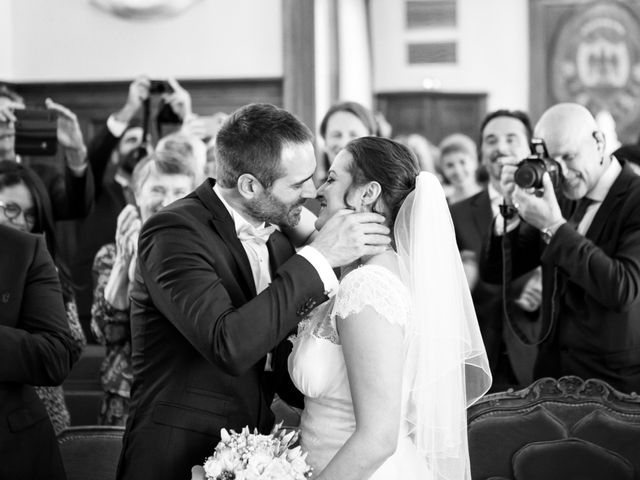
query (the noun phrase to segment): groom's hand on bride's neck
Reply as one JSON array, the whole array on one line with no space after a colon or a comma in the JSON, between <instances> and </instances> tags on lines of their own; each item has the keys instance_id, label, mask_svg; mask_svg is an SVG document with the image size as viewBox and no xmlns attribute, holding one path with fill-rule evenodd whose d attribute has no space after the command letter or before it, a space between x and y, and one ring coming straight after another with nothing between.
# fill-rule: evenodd
<instances>
[{"instance_id":1,"label":"groom's hand on bride's neck","mask_svg":"<svg viewBox=\"0 0 640 480\"><path fill-rule=\"evenodd\" d=\"M339 212L327 221L314 238L310 245L323 254L333 268L350 264L363 256L374 255L384 252L391 242L390 229L384 225L385 217L377 213L367 212L355 213L350 210L344 210Z\"/></svg>"}]
</instances>

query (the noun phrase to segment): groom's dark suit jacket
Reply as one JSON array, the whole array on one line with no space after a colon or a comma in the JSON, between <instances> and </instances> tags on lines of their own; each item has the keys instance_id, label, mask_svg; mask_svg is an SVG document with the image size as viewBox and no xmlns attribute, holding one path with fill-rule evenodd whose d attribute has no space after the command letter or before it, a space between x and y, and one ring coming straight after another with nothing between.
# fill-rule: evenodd
<instances>
[{"instance_id":1,"label":"groom's dark suit jacket","mask_svg":"<svg viewBox=\"0 0 640 480\"><path fill-rule=\"evenodd\" d=\"M324 286L315 268L295 251L287 239L277 231L268 241L272 274L271 286L257 296L248 258L237 236L231 216L212 189L214 181L209 178L194 192L157 213L144 226L140 235L137 271L133 289L131 313L134 379L130 414L124 439L118 474L119 479L151 478L155 480L188 478L193 465L202 463L219 441L221 428L240 429L246 425L267 433L275 420L269 407L275 390L288 401L295 391L286 372L287 336L305 314L324 299ZM265 372L265 355L278 345L274 354L275 372Z\"/></svg>"}]
</instances>

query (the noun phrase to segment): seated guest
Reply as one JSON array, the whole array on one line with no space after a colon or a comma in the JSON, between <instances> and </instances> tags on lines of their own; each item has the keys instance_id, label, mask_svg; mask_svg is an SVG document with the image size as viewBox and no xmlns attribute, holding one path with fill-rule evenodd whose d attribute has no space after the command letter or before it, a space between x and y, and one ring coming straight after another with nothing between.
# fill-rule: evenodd
<instances>
[{"instance_id":1,"label":"seated guest","mask_svg":"<svg viewBox=\"0 0 640 480\"><path fill-rule=\"evenodd\" d=\"M477 154L477 147L474 141L466 135L459 133L454 133L444 138L439 146L440 154L439 165L445 185L449 185L447 199L450 205L470 197L480 192L483 187L482 169L479 169Z\"/></svg>"},{"instance_id":2,"label":"seated guest","mask_svg":"<svg viewBox=\"0 0 640 480\"><path fill-rule=\"evenodd\" d=\"M57 126L58 155L56 158L44 157L21 158L15 151L15 127L16 117L13 110L24 108L24 103L21 97L4 86L0 86L0 160L10 160L24 163L33 168L45 184L51 204L53 220L65 220L83 218L91 211L94 198L93 176L87 166L87 151L76 115L65 107L53 102L50 98L45 101L46 108L58 115Z\"/></svg>"},{"instance_id":3,"label":"seated guest","mask_svg":"<svg viewBox=\"0 0 640 480\"><path fill-rule=\"evenodd\" d=\"M70 334L58 274L47 250L44 238L0 225L0 290L2 298L0 309L0 441L1 448L0 478L16 480L48 479L62 480L66 477L55 434L44 406L34 390L33 385L60 385L68 374L74 361L78 358L79 351ZM24 220L24 213L19 214Z\"/></svg>"},{"instance_id":4,"label":"seated guest","mask_svg":"<svg viewBox=\"0 0 640 480\"><path fill-rule=\"evenodd\" d=\"M58 253L49 199L44 185L38 176L27 167L10 161L0 161L0 224L22 231L43 234L50 254L57 268L66 312L66 319L76 348L79 353L87 343L79 321L73 286L67 266ZM36 388L37 393L44 403L57 434L70 425L70 416L65 401L62 386L43 386Z\"/></svg>"},{"instance_id":5,"label":"seated guest","mask_svg":"<svg viewBox=\"0 0 640 480\"><path fill-rule=\"evenodd\" d=\"M501 185L507 204L512 206L505 233L511 240L511 261L514 277L541 264L542 270L542 295L543 335L534 371L535 378L569 375L601 379L622 392L640 392L640 249L640 179L625 162L607 153L605 138L588 110L578 104L562 103L551 107L542 114L533 135L545 141L550 158L558 162L563 174L554 185L548 172L543 175L541 189L523 188L516 185L514 174L517 168L516 159L502 159ZM499 282L502 274L502 236L506 226L499 222L494 225L481 257L480 272L488 281Z\"/></svg>"},{"instance_id":6,"label":"seated guest","mask_svg":"<svg viewBox=\"0 0 640 480\"><path fill-rule=\"evenodd\" d=\"M127 205L118 216L115 243L106 244L98 251L94 263L95 288L92 310L92 331L99 341L106 346L106 356L101 368L101 383L105 393L101 407L99 423L106 425L125 425L129 409L130 389L132 380L131 359L131 336L129 320L129 292L134 274L138 237L141 226L154 212L194 190L196 173L191 162L180 157L173 152L159 151L142 160L135 168L132 175L132 184L136 205Z\"/></svg>"}]
</instances>

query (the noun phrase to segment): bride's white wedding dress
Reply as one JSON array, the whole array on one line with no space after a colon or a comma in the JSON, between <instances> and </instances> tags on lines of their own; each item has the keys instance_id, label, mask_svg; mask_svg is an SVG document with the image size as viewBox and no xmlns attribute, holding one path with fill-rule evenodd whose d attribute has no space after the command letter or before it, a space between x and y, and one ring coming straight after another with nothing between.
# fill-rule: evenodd
<instances>
[{"instance_id":1,"label":"bride's white wedding dress","mask_svg":"<svg viewBox=\"0 0 640 480\"><path fill-rule=\"evenodd\" d=\"M318 307L301 323L288 364L290 375L297 388L305 395L305 408L301 416L300 433L301 446L308 452L308 460L316 473L320 473L355 430L355 418L344 356L336 326L336 317L345 318L369 306L391 323L403 327L406 346L410 333L409 310L411 303L408 290L397 276L385 267L374 265L365 265L351 271L343 277L337 295ZM407 433L408 428L399 417L401 423L397 451L369 478L377 480L427 480L431 478L426 462ZM386 415L384 411L380 411L380 416Z\"/></svg>"}]
</instances>

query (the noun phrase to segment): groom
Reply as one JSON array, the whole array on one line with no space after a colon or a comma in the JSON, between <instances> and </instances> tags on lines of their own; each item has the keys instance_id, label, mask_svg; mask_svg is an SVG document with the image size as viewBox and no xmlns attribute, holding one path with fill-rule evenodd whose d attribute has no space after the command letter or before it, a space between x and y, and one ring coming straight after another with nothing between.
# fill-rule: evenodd
<instances>
[{"instance_id":1,"label":"groom","mask_svg":"<svg viewBox=\"0 0 640 480\"><path fill-rule=\"evenodd\" d=\"M134 376L130 411L117 476L119 480L147 478L156 480L188 478L193 465L199 464L212 453L223 427L239 430L246 425L267 433L275 421L270 406L275 391L289 401L297 394L286 373L286 336L311 309L336 292L338 282L331 268L350 263L362 256L380 253L389 242L388 229L380 224L384 218L376 214L351 214L333 217L308 245L297 253L287 238L272 226L293 227L299 222L303 202L317 195L311 179L316 167L311 131L291 114L268 104L251 104L233 113L219 132L216 143L217 183L209 178L191 194L158 212L145 224L140 235L138 261L131 306L132 351Z\"/></svg>"}]
</instances>

